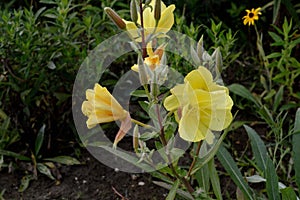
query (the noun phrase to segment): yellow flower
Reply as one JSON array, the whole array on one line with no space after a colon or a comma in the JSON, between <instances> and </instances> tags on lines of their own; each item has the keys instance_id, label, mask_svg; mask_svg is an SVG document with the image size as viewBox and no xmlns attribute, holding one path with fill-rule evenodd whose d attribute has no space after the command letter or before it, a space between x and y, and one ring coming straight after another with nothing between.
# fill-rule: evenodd
<instances>
[{"instance_id":1,"label":"yellow flower","mask_svg":"<svg viewBox=\"0 0 300 200\"><path fill-rule=\"evenodd\" d=\"M248 14L241 19L244 19L243 23L244 23L245 26L248 22L249 27L250 25L254 25L254 20L258 20L259 18L258 14L259 15L263 14L260 11L261 8L260 7L256 9L252 8L250 12L250 10L246 10L247 13Z\"/></svg>"},{"instance_id":2,"label":"yellow flower","mask_svg":"<svg viewBox=\"0 0 300 200\"><path fill-rule=\"evenodd\" d=\"M150 6L152 6L152 10L150 7L145 8L143 12L143 21L145 37L146 38L151 34L162 33L166 33L170 30L174 23L174 16L173 12L175 9L175 5L173 4L167 7L166 6L161 0L161 16L156 28L156 21L154 17L155 0L151 0ZM124 20L124 21L126 25L126 29L134 39L139 42L141 41L141 37L137 27L135 23L133 22ZM138 15L138 18L137 22L140 26L141 24L140 15Z\"/></svg>"},{"instance_id":3,"label":"yellow flower","mask_svg":"<svg viewBox=\"0 0 300 200\"><path fill-rule=\"evenodd\" d=\"M148 56L144 59L144 63L147 64L152 71L160 64L161 59L164 52L164 49L165 45L163 45L159 46L153 53L152 45L152 42L150 42L147 44L147 48L146 48ZM131 67L132 70L138 72L138 65L136 64Z\"/></svg>"},{"instance_id":4,"label":"yellow flower","mask_svg":"<svg viewBox=\"0 0 300 200\"><path fill-rule=\"evenodd\" d=\"M125 110L122 107L112 95L108 91L105 87L103 87L96 83L93 90L89 88L86 92L86 96L87 100L82 103L82 111L84 115L88 117L87 123L87 127L90 129L94 127L100 123L110 122L120 120L121 122L121 126L114 143L115 144L121 140L129 130L131 127L131 119L129 113Z\"/></svg>"},{"instance_id":5,"label":"yellow flower","mask_svg":"<svg viewBox=\"0 0 300 200\"><path fill-rule=\"evenodd\" d=\"M171 89L172 94L165 99L164 104L165 108L169 111L174 112L176 121L179 123L179 133L180 137L187 141L196 142L205 139L210 145L213 141L214 136L212 131L220 131L228 127L232 120L231 109L233 105L233 102L229 95L228 89L226 87L218 85L213 81L212 74L204 67L201 66L196 70L191 71L185 78L183 84L180 84Z\"/></svg>"}]
</instances>

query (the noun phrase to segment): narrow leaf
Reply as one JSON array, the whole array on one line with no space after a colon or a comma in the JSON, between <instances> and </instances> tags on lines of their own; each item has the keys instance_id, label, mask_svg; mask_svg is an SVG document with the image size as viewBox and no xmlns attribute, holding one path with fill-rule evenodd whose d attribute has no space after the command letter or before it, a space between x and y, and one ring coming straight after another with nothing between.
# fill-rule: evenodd
<instances>
[{"instance_id":1,"label":"narrow leaf","mask_svg":"<svg viewBox=\"0 0 300 200\"><path fill-rule=\"evenodd\" d=\"M293 154L292 154L294 162L294 166L296 181L296 185L297 183L298 188L300 188L300 150L299 146L300 142L300 108L298 108L296 114L294 128L293 138L292 140L293 150Z\"/></svg>"},{"instance_id":2,"label":"narrow leaf","mask_svg":"<svg viewBox=\"0 0 300 200\"><path fill-rule=\"evenodd\" d=\"M16 158L20 160L27 161L31 161L31 160L30 158L17 153L5 150L0 149L0 155L8 156Z\"/></svg>"},{"instance_id":3,"label":"narrow leaf","mask_svg":"<svg viewBox=\"0 0 300 200\"><path fill-rule=\"evenodd\" d=\"M214 161L213 159L208 162L208 164L209 174L211 182L213 189L215 195L218 200L222 200L222 195L220 186L220 182L219 178Z\"/></svg>"},{"instance_id":4,"label":"narrow leaf","mask_svg":"<svg viewBox=\"0 0 300 200\"><path fill-rule=\"evenodd\" d=\"M225 147L222 145L221 145L217 154L217 156L219 160L225 169L229 174L231 178L237 186L238 187L239 187L247 199L251 200L255 200L254 195L250 188L244 179L241 173L232 157Z\"/></svg>"},{"instance_id":5,"label":"narrow leaf","mask_svg":"<svg viewBox=\"0 0 300 200\"><path fill-rule=\"evenodd\" d=\"M295 191L292 189L294 188L288 187L286 188L285 188L281 190L282 196L282 200L297 200L297 197Z\"/></svg>"},{"instance_id":6,"label":"narrow leaf","mask_svg":"<svg viewBox=\"0 0 300 200\"><path fill-rule=\"evenodd\" d=\"M253 153L255 158L255 162L257 163L257 167L258 166L260 171L265 172L266 168L267 168L266 161L268 157L266 148L263 142L255 130L250 127L246 125L244 125L244 127L251 141L251 145Z\"/></svg>"},{"instance_id":7,"label":"narrow leaf","mask_svg":"<svg viewBox=\"0 0 300 200\"><path fill-rule=\"evenodd\" d=\"M40 173L44 174L50 178L50 179L55 180L55 179L52 175L50 169L48 167L41 163L37 163L37 168Z\"/></svg>"},{"instance_id":8,"label":"narrow leaf","mask_svg":"<svg viewBox=\"0 0 300 200\"><path fill-rule=\"evenodd\" d=\"M45 128L46 127L44 123L43 125L40 129L38 133L37 137L35 141L35 155L36 157L39 153L41 147L43 143L44 138Z\"/></svg>"},{"instance_id":9,"label":"narrow leaf","mask_svg":"<svg viewBox=\"0 0 300 200\"><path fill-rule=\"evenodd\" d=\"M194 174L196 172L212 159L216 154L218 152L219 148L220 147L228 132L227 129L226 129L219 139L209 152L206 155L199 159L197 159L196 163L191 173L192 174ZM229 131L230 129L231 125L228 129Z\"/></svg>"},{"instance_id":10,"label":"narrow leaf","mask_svg":"<svg viewBox=\"0 0 300 200\"><path fill-rule=\"evenodd\" d=\"M168 197L167 195L166 200L174 200L175 199L177 190L179 186L179 182L180 183L178 179L174 182L174 183L169 192Z\"/></svg>"},{"instance_id":11,"label":"narrow leaf","mask_svg":"<svg viewBox=\"0 0 300 200\"><path fill-rule=\"evenodd\" d=\"M184 191L180 189L177 189L177 194L186 199L191 199L193 200L194 198L189 193ZM172 188L172 185L168 184L164 182L158 181L153 181L153 183L159 186L169 190Z\"/></svg>"},{"instance_id":12,"label":"narrow leaf","mask_svg":"<svg viewBox=\"0 0 300 200\"><path fill-rule=\"evenodd\" d=\"M81 163L75 158L68 156L58 156L53 158L47 158L43 160L45 160L54 162L63 164L68 165L76 165Z\"/></svg>"},{"instance_id":13,"label":"narrow leaf","mask_svg":"<svg viewBox=\"0 0 300 200\"><path fill-rule=\"evenodd\" d=\"M260 106L260 103L258 101L251 93L247 88L242 85L238 84L232 84L228 86L229 90L233 93L246 99L252 102L258 107Z\"/></svg>"},{"instance_id":14,"label":"narrow leaf","mask_svg":"<svg viewBox=\"0 0 300 200\"><path fill-rule=\"evenodd\" d=\"M269 199L276 200L280 200L279 190L278 183L278 179L274 165L272 162L272 160L268 157L266 162L267 166L266 171L266 186L267 192Z\"/></svg>"}]
</instances>

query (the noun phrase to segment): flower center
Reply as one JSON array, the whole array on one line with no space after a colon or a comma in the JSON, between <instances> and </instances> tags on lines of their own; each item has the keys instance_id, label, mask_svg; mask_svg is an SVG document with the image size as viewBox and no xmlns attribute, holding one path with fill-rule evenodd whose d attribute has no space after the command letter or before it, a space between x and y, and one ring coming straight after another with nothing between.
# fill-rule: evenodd
<instances>
[{"instance_id":1,"label":"flower center","mask_svg":"<svg viewBox=\"0 0 300 200\"><path fill-rule=\"evenodd\" d=\"M254 17L254 13L250 12L252 13L249 13L249 18L253 18Z\"/></svg>"}]
</instances>

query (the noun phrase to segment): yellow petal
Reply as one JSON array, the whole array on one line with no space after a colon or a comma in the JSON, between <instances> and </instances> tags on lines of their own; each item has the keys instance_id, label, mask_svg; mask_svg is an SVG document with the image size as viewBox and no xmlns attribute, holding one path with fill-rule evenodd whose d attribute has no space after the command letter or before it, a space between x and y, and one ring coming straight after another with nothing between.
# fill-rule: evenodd
<instances>
[{"instance_id":1,"label":"yellow petal","mask_svg":"<svg viewBox=\"0 0 300 200\"><path fill-rule=\"evenodd\" d=\"M137 39L135 38L139 38L140 35L139 34L138 29L134 22L123 20L125 22L126 26L126 30L128 31L132 38Z\"/></svg>"},{"instance_id":2,"label":"yellow petal","mask_svg":"<svg viewBox=\"0 0 300 200\"><path fill-rule=\"evenodd\" d=\"M185 78L184 81L189 83L193 89L200 89L207 90L208 92L208 88L209 84L211 84L213 80L212 75L209 70L204 67L200 66L197 70L194 70L189 73Z\"/></svg>"},{"instance_id":3,"label":"yellow petal","mask_svg":"<svg viewBox=\"0 0 300 200\"><path fill-rule=\"evenodd\" d=\"M180 105L176 97L177 96L171 95L167 97L164 101L164 107L169 111L173 111L177 109L178 109L178 108Z\"/></svg>"},{"instance_id":4,"label":"yellow petal","mask_svg":"<svg viewBox=\"0 0 300 200\"><path fill-rule=\"evenodd\" d=\"M207 134L211 134L209 129L199 120L200 118L199 112L197 112L197 109L193 108L189 108L189 106L188 105L183 108L182 115L182 117L179 123L179 133L181 138L187 141L196 142L205 139Z\"/></svg>"},{"instance_id":5,"label":"yellow petal","mask_svg":"<svg viewBox=\"0 0 300 200\"><path fill-rule=\"evenodd\" d=\"M173 12L175 9L175 5L171 5L166 8L166 9L162 11L161 17L159 21L157 26L156 33L161 32L165 33L169 31L173 25L174 23L174 16Z\"/></svg>"},{"instance_id":6,"label":"yellow petal","mask_svg":"<svg viewBox=\"0 0 300 200\"><path fill-rule=\"evenodd\" d=\"M131 71L132 70L136 72L138 72L138 66L139 65L135 64L131 67Z\"/></svg>"}]
</instances>

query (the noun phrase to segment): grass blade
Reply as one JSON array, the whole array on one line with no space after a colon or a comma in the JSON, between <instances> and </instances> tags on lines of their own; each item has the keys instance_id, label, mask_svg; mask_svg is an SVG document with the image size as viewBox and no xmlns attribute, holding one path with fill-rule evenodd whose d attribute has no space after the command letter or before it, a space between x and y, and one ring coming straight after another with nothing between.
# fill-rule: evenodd
<instances>
[{"instance_id":1,"label":"grass blade","mask_svg":"<svg viewBox=\"0 0 300 200\"><path fill-rule=\"evenodd\" d=\"M293 148L293 154L292 154L294 162L294 166L296 181L296 185L297 183L298 188L300 188L300 150L299 146L300 142L300 108L298 108L295 119L294 130L292 142Z\"/></svg>"},{"instance_id":2,"label":"grass blade","mask_svg":"<svg viewBox=\"0 0 300 200\"><path fill-rule=\"evenodd\" d=\"M254 195L250 188L244 179L241 173L232 157L225 147L222 145L221 145L217 154L218 159L229 174L231 178L234 182L240 189L243 193L247 199L251 200L255 200Z\"/></svg>"},{"instance_id":3,"label":"grass blade","mask_svg":"<svg viewBox=\"0 0 300 200\"><path fill-rule=\"evenodd\" d=\"M261 139L254 129L246 125L244 125L244 127L251 141L251 145L252 149L257 165L262 172L266 172L265 171L267 167L266 163L267 157L268 157L266 148L263 141Z\"/></svg>"}]
</instances>

